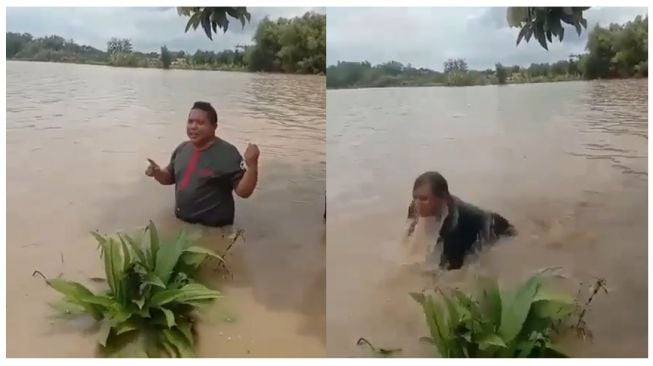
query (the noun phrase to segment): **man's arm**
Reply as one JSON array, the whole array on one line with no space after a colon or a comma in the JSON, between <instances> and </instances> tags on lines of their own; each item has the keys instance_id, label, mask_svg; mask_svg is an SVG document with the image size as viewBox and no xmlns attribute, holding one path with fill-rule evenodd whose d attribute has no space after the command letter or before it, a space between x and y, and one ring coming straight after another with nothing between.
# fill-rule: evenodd
<instances>
[{"instance_id":1,"label":"man's arm","mask_svg":"<svg viewBox=\"0 0 653 366\"><path fill-rule=\"evenodd\" d=\"M237 182L234 188L235 193L242 198L247 198L251 196L256 187L258 179L258 165L248 166L248 167L241 179Z\"/></svg>"},{"instance_id":2,"label":"man's arm","mask_svg":"<svg viewBox=\"0 0 653 366\"><path fill-rule=\"evenodd\" d=\"M156 180L163 185L171 185L175 183L174 175L171 173L172 169L170 165L162 169L159 165L152 160L148 158L149 165L146 171L146 175L152 177Z\"/></svg>"},{"instance_id":3,"label":"man's arm","mask_svg":"<svg viewBox=\"0 0 653 366\"><path fill-rule=\"evenodd\" d=\"M160 184L165 185L171 185L175 183L175 182L171 173L170 175L170 168L169 166L167 167L159 170L155 172L153 176Z\"/></svg>"},{"instance_id":4,"label":"man's arm","mask_svg":"<svg viewBox=\"0 0 653 366\"><path fill-rule=\"evenodd\" d=\"M244 160L247 167L242 178L240 178L234 186L235 193L242 198L247 198L251 196L256 187L258 179L258 160L260 153L257 145L249 143L244 154Z\"/></svg>"}]
</instances>

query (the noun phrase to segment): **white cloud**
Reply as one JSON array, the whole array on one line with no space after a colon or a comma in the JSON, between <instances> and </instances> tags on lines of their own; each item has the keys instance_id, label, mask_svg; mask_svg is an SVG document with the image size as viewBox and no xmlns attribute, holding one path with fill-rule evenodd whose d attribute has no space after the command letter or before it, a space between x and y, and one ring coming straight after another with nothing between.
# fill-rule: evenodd
<instances>
[{"instance_id":1,"label":"white cloud","mask_svg":"<svg viewBox=\"0 0 653 366\"><path fill-rule=\"evenodd\" d=\"M73 38L76 43L89 45L105 50L107 41L112 37L130 38L136 50L147 52L159 50L162 45L167 45L169 49L193 52L198 49L209 50L231 49L238 44L250 44L258 22L267 16L273 19L280 17L291 17L303 15L306 11L326 12L326 8L294 8L284 7L262 8L249 8L252 18L250 23L243 29L238 21L232 21L228 32L214 37L213 41L209 40L201 28L184 33L187 19L178 15L175 8L147 7L121 7L101 8L95 7L73 8L28 8L8 7L7 12L7 32L27 32L37 36L57 34L67 39Z\"/></svg>"},{"instance_id":2,"label":"white cloud","mask_svg":"<svg viewBox=\"0 0 653 366\"><path fill-rule=\"evenodd\" d=\"M332 65L338 61L367 61L378 63L393 60L419 67L427 67L441 71L443 62L448 58L457 57L465 58L471 67L479 69L490 68L496 63L527 65L534 62L551 62L566 58L570 53L579 53L584 50L587 32L578 37L573 28L568 27L563 44L555 41L546 52L535 40L515 46L518 30L507 26L505 8L465 8L329 8L327 12L327 62ZM596 23L607 24L613 22L622 23L633 19L636 15L647 14L647 8L599 8L595 7L585 13L590 30Z\"/></svg>"}]
</instances>

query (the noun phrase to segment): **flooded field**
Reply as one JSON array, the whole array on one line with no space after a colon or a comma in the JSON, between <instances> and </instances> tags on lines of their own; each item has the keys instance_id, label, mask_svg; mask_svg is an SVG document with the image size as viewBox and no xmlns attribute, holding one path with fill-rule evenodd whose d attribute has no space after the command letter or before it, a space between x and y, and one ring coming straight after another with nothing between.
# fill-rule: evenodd
<instances>
[{"instance_id":1,"label":"flooded field","mask_svg":"<svg viewBox=\"0 0 653 366\"><path fill-rule=\"evenodd\" d=\"M420 308L407 294L428 287L461 283L478 273L494 274L507 286L524 280L528 275L544 267L559 266L577 282L605 277L611 293L596 298L586 319L595 339L591 342L574 342L568 346L573 356L622 357L646 356L648 343L647 242L647 114L647 80L629 80L457 88L396 88L328 91L327 149L329 158L327 187L329 212L327 262L327 353L334 356L370 356L369 349L355 345L358 337L367 337L376 347L403 348L403 356L431 356L435 349L417 340L429 334ZM477 205L501 213L515 224L520 234L483 253L478 260L463 269L434 278L422 275L415 258L408 258L401 245L414 178L425 170L439 170L448 181L451 193Z\"/></svg>"},{"instance_id":2,"label":"flooded field","mask_svg":"<svg viewBox=\"0 0 653 366\"><path fill-rule=\"evenodd\" d=\"M88 232L96 229L110 233L144 226L152 218L163 232L174 232L183 226L173 217L174 188L161 186L143 174L148 157L164 165L175 147L185 139L185 123L190 106L197 100L211 101L219 113L218 135L244 150L248 142L258 143L261 153L258 191L248 200L236 200L236 226L245 231L245 241L236 243L229 260L235 276L233 280L214 279L214 285L227 296L209 311L199 329L198 354L204 357L229 356L325 356L325 231L323 217L325 182L325 77L117 68L47 63L7 62L7 357L90 357L95 355L95 338L85 325L52 320L48 302L58 296L39 279L31 276L36 268L46 274L81 281L104 274L95 244ZM219 237L210 231L203 243L218 246Z\"/></svg>"}]
</instances>

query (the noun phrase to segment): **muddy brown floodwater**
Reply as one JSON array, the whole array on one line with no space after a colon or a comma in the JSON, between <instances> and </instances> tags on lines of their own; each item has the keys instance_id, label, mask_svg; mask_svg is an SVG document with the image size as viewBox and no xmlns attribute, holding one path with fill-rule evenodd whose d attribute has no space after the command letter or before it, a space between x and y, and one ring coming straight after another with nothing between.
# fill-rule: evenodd
<instances>
[{"instance_id":1,"label":"muddy brown floodwater","mask_svg":"<svg viewBox=\"0 0 653 366\"><path fill-rule=\"evenodd\" d=\"M157 184L143 175L147 157L165 165L173 149L185 138L185 122L189 108L195 100L211 101L219 113L219 135L243 150L250 141L261 146L259 186L250 200L236 200L236 226L244 230L246 241L235 245L230 259L234 280L215 279L215 283L225 294L199 328L198 354L205 357L228 356L325 356L325 231L323 217L325 182L325 77L189 71L131 69L47 63L7 62L7 356L12 357L94 357L96 339L86 325L52 320L48 303L58 296L40 280L31 276L35 268L50 276L59 276L84 282L90 277L104 275L90 230L112 233L142 227L152 218L163 232L177 231L182 225L173 217L173 189ZM205 244L219 239L209 232Z\"/></svg>"},{"instance_id":2,"label":"muddy brown floodwater","mask_svg":"<svg viewBox=\"0 0 653 366\"><path fill-rule=\"evenodd\" d=\"M596 276L606 278L610 294L596 296L586 320L594 336L593 342L574 342L570 347L573 356L647 356L647 341L647 242L647 80L630 80L455 88L399 88L333 91L327 92L328 207L327 352L332 356L369 355L368 349L356 346L358 337L365 337L378 347L403 348L403 356L430 356L436 351L417 340L429 334L420 308L407 293L438 284L459 284L478 272L495 274L503 284L514 284L543 267L560 266L575 281L589 281ZM414 177L426 170L439 170L448 180L451 192L475 204L499 212L515 223L520 235L497 245L464 269L432 279L421 274L400 246Z\"/></svg>"}]
</instances>

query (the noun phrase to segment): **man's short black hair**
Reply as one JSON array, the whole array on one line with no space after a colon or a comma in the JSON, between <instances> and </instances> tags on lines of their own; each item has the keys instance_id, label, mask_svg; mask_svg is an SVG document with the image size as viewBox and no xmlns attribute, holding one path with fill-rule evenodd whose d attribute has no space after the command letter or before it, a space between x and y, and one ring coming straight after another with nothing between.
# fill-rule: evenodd
<instances>
[{"instance_id":1,"label":"man's short black hair","mask_svg":"<svg viewBox=\"0 0 653 366\"><path fill-rule=\"evenodd\" d=\"M217 112L216 111L210 103L201 101L196 101L193 105L191 109L198 109L206 112L208 116L209 120L212 124L217 124L218 120Z\"/></svg>"},{"instance_id":2,"label":"man's short black hair","mask_svg":"<svg viewBox=\"0 0 653 366\"><path fill-rule=\"evenodd\" d=\"M416 190L417 188L425 183L429 183L434 196L442 198L447 198L449 195L448 184L445 178L439 173L435 171L430 171L423 173L415 179L413 190Z\"/></svg>"}]
</instances>

